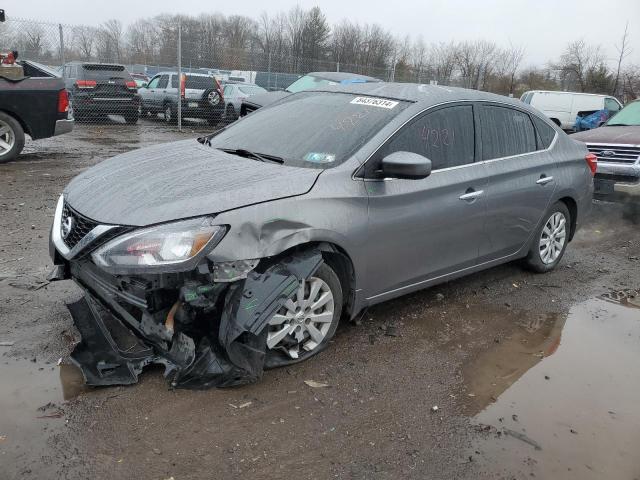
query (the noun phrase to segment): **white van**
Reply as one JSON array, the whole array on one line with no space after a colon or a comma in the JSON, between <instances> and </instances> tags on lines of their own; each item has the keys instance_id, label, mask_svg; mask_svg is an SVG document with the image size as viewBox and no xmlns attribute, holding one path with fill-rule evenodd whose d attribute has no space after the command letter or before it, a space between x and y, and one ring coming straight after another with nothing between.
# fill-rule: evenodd
<instances>
[{"instance_id":1,"label":"white van","mask_svg":"<svg viewBox=\"0 0 640 480\"><path fill-rule=\"evenodd\" d=\"M599 110L606 109L610 111L612 115L618 112L623 106L615 97L603 95L582 93L551 91L537 91L527 91L521 96L520 100L539 110L564 130L573 130L576 118L579 114L583 116Z\"/></svg>"}]
</instances>

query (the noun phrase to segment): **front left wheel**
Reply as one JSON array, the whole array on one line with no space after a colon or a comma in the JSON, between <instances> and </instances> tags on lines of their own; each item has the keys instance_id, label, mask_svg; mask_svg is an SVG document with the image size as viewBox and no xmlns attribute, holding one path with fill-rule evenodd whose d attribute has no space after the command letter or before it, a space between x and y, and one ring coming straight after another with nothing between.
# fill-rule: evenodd
<instances>
[{"instance_id":1,"label":"front left wheel","mask_svg":"<svg viewBox=\"0 0 640 480\"><path fill-rule=\"evenodd\" d=\"M320 266L313 276L300 282L297 292L284 305L268 323L267 341L267 366L278 366L295 363L305 360L318 353L326 347L336 331L342 311L343 298L340 280L332 268L325 263Z\"/></svg>"}]
</instances>

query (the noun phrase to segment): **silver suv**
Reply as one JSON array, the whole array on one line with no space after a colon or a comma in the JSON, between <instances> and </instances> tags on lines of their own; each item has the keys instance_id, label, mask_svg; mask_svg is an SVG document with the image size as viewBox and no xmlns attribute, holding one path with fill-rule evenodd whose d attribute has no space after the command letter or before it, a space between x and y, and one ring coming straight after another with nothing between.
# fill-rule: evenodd
<instances>
[{"instance_id":1,"label":"silver suv","mask_svg":"<svg viewBox=\"0 0 640 480\"><path fill-rule=\"evenodd\" d=\"M215 125L222 119L224 108L224 101L222 87L216 76L199 73L183 73L180 80L177 72L163 72L154 76L148 83L146 87L137 89L141 99L140 106L140 113L142 117L152 114L162 113L166 122L171 123L177 120L178 98L181 99L182 118L198 118L207 120L210 124Z\"/></svg>"}]
</instances>

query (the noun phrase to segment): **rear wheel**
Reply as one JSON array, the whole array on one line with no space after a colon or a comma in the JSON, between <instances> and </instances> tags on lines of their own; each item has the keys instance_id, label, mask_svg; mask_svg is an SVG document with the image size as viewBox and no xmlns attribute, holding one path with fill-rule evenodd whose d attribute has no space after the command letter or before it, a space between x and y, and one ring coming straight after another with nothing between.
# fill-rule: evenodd
<instances>
[{"instance_id":1,"label":"rear wheel","mask_svg":"<svg viewBox=\"0 0 640 480\"><path fill-rule=\"evenodd\" d=\"M128 124L136 124L139 118L139 113L137 112L132 112L134 113L129 113L124 115L125 122Z\"/></svg>"},{"instance_id":2,"label":"rear wheel","mask_svg":"<svg viewBox=\"0 0 640 480\"><path fill-rule=\"evenodd\" d=\"M326 347L336 331L342 311L342 291L340 281L333 269L326 264L322 264L313 276L300 282L297 292L274 316L268 323L267 344L268 353L267 366L277 366L294 363L305 360L318 353Z\"/></svg>"},{"instance_id":3,"label":"rear wheel","mask_svg":"<svg viewBox=\"0 0 640 480\"><path fill-rule=\"evenodd\" d=\"M24 147L25 137L22 127L16 119L0 111L0 163L11 161L17 157Z\"/></svg>"},{"instance_id":4,"label":"rear wheel","mask_svg":"<svg viewBox=\"0 0 640 480\"><path fill-rule=\"evenodd\" d=\"M570 232L571 220L569 210L563 202L556 202L549 210L545 216L545 220L537 232L526 260L526 264L531 270L541 273L547 272L555 268L563 257L568 241Z\"/></svg>"}]
</instances>

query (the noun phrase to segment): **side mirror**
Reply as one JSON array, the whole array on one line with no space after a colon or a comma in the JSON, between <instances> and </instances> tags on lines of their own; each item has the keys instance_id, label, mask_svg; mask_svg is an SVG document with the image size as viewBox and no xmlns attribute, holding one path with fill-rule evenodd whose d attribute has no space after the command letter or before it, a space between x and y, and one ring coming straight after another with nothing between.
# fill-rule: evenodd
<instances>
[{"instance_id":1,"label":"side mirror","mask_svg":"<svg viewBox=\"0 0 640 480\"><path fill-rule=\"evenodd\" d=\"M395 152L382 159L382 174L386 177L405 179L423 179L430 175L432 167L431 160L421 155L415 153L399 151L401 152Z\"/></svg>"}]
</instances>

